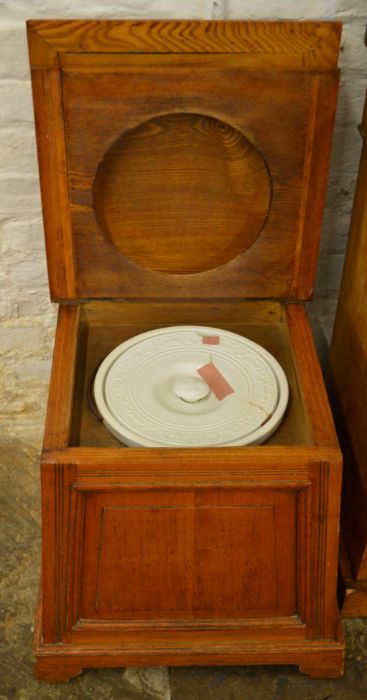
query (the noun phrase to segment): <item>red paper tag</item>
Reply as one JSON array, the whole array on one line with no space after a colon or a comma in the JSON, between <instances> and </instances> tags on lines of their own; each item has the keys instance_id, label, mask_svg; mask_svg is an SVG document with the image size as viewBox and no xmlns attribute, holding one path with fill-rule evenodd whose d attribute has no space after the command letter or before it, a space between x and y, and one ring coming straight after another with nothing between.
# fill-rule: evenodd
<instances>
[{"instance_id":1,"label":"red paper tag","mask_svg":"<svg viewBox=\"0 0 367 700\"><path fill-rule=\"evenodd\" d=\"M205 344L212 345L216 345L220 344L220 336L216 336L212 335L214 336L203 336L202 339L202 343Z\"/></svg>"},{"instance_id":2,"label":"red paper tag","mask_svg":"<svg viewBox=\"0 0 367 700\"><path fill-rule=\"evenodd\" d=\"M218 400L223 400L227 396L234 392L234 390L227 381L222 374L212 362L207 363L209 364L204 365L197 370L198 373L204 380L208 385Z\"/></svg>"}]
</instances>

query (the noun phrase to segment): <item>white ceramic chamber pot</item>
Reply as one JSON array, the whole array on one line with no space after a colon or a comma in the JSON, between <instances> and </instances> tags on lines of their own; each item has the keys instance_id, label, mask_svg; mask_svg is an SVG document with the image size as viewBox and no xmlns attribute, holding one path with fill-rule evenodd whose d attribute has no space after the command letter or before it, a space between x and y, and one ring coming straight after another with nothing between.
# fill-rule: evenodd
<instances>
[{"instance_id":1,"label":"white ceramic chamber pot","mask_svg":"<svg viewBox=\"0 0 367 700\"><path fill-rule=\"evenodd\" d=\"M199 447L259 444L268 439L280 424L287 406L289 394L288 383L282 368L272 355L259 345L237 334L217 328L202 326L172 326L143 333L127 340L114 349L104 360L97 371L93 389L96 405L105 425L117 439L129 446L154 447Z\"/></svg>"}]
</instances>

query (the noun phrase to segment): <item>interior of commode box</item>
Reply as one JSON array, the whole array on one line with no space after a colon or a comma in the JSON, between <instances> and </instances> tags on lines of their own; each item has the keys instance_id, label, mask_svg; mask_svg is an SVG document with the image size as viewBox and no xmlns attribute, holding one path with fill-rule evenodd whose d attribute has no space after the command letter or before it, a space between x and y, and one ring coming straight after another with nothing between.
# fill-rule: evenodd
<instances>
[{"instance_id":1,"label":"interior of commode box","mask_svg":"<svg viewBox=\"0 0 367 700\"><path fill-rule=\"evenodd\" d=\"M99 301L82 304L78 337L78 346L72 416L71 445L90 447L124 447L97 418L90 405L90 387L94 372L106 355L118 345L127 339L145 331L177 324L194 324L211 326L238 333L261 345L277 359L286 374L290 389L290 398L287 410L280 426L265 444L282 445L302 445L314 443L291 344L284 307L276 302L227 301L219 302L190 301L160 302L109 302Z\"/></svg>"}]
</instances>

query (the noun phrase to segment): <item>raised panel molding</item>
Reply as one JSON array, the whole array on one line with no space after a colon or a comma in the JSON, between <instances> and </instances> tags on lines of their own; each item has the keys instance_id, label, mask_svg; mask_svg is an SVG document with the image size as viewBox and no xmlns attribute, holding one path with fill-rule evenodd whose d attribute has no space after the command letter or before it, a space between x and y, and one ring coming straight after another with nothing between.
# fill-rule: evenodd
<instances>
[{"instance_id":1,"label":"raised panel molding","mask_svg":"<svg viewBox=\"0 0 367 700\"><path fill-rule=\"evenodd\" d=\"M73 626L84 619L112 623L125 622L127 626L167 619L167 626L174 627L184 620L196 620L202 629L212 626L215 620L219 628L226 619L237 625L241 619L264 617L285 617L297 614L295 573L296 567L296 491L265 488L261 492L250 489L172 490L168 493L155 489L144 491L130 489L118 492L82 492L85 505L83 509L84 521L74 526L83 533L83 551L73 558L77 572L69 579L77 584L73 599L84 602L73 612Z\"/></svg>"},{"instance_id":2,"label":"raised panel molding","mask_svg":"<svg viewBox=\"0 0 367 700\"><path fill-rule=\"evenodd\" d=\"M226 617L238 625L239 621L262 616L285 618L290 615L297 615L296 554L299 548L299 529L295 522L301 520L301 513L295 514L300 491L294 487L285 489L280 468L278 488L264 486L255 493L249 469L250 488L203 489L170 491L168 495L153 489L141 491L141 487L108 491L110 477L96 469L93 481L103 480L105 488L94 490L90 479L89 490L79 488L78 469L71 465L47 466L43 467L49 480L53 474L55 532L58 538L57 553L53 566L57 584L57 638L69 639L73 629L85 618L127 624L167 616L173 626L186 617L210 626L217 619L219 627ZM188 529L187 546L180 563L181 569L175 569L171 584L175 587L174 604L169 612L167 603L159 607L157 598L160 584L166 578L156 565L155 600L140 607L134 599L121 604L119 587L109 589L108 576L115 579L117 566L114 551L123 536L122 528L136 527L136 540L130 539L130 558L143 557L140 572L129 573L128 587L136 586L140 575L149 564L149 544L145 540L146 535L153 534L157 551L161 545L161 566L168 576L170 568L167 552L172 552L173 564L175 555L172 533L172 516L176 521L176 528L180 530L181 544L183 523ZM179 580L194 555L199 563L190 569L197 572L196 583L191 582L191 600L180 606ZM234 580L236 568L239 578L247 578L253 593L246 600L247 591L228 577L219 581L221 569L217 561L218 553L214 548L216 540L221 542L222 567L231 567ZM103 546L102 531L106 516L121 518L113 545ZM154 531L151 518L162 516L168 535L161 544L162 521ZM214 590L206 591L201 574L205 570L207 581L214 581ZM200 541L193 550L193 523L195 519ZM213 549L206 547L208 537L212 537ZM142 513L148 516L146 532ZM230 531L236 540L230 547ZM51 616L48 608L44 612L46 619ZM99 601L95 601L98 581ZM295 525L293 529L288 527L292 518ZM232 597L238 602L231 607ZM265 546L263 554L258 543ZM52 575L48 566L46 577ZM226 529L227 517L231 526ZM143 544L147 553L144 560ZM124 499L128 506L120 505ZM65 528L67 518L71 524ZM109 528L117 524L110 521Z\"/></svg>"},{"instance_id":3,"label":"raised panel molding","mask_svg":"<svg viewBox=\"0 0 367 700\"><path fill-rule=\"evenodd\" d=\"M100 624L146 625L166 616L168 627L173 627L186 617L203 628L231 620L233 625L248 624L259 615L286 619L290 614L306 624L306 636L315 639L329 632L324 625L327 602L324 591L331 585L325 578L329 533L327 527L329 463L310 464L308 480L285 488L280 467L278 487L263 485L255 492L250 468L246 474L251 487L216 489L175 490L165 493L153 488L141 491L141 486L109 491L110 476L96 469L87 489L81 482L76 465L43 465L43 482L52 487L52 502L44 504L45 529L49 533L44 543L44 573L46 589L51 579L56 582L53 599L44 610L44 629L49 641L70 639L73 629L85 620L95 620L95 630ZM128 597L116 584L118 561L115 554L124 535L123 528L128 533L123 546L129 548ZM147 591L144 605L139 604L139 594L130 592L152 563L148 536L156 549L155 581L145 580ZM237 588L230 578L219 580L221 569L217 557L228 567L237 567L237 578L256 581L246 604L245 588ZM180 588L180 580L188 567L197 574L196 582L191 581L191 598L185 599L185 583ZM180 531L181 554L176 558L174 528ZM168 599L159 607L159 590L165 581ZM195 550L193 546L193 524L195 517L200 536ZM205 569L206 581L215 581L207 594L199 572ZM107 527L115 529L115 535L102 540L107 517ZM252 556L259 548L259 558L250 560L248 542L253 543ZM221 542L222 554L213 548L216 541ZM134 572L130 566L139 559L140 565ZM213 550L206 546L208 536L212 538ZM236 538L231 551L229 532ZM224 596L238 603L231 608ZM292 538L292 507L294 526L294 542L289 543ZM187 528L187 539L183 538L182 527ZM174 591L170 604L169 591L170 585ZM260 602L256 609L252 606L255 598ZM261 580L266 587L266 595L262 593ZM263 546L265 537L264 557L258 544ZM149 586L152 586L152 598L149 602ZM227 517L232 521L226 532ZM192 567L194 555L199 563ZM154 519L160 519L154 529Z\"/></svg>"},{"instance_id":4,"label":"raised panel molding","mask_svg":"<svg viewBox=\"0 0 367 700\"><path fill-rule=\"evenodd\" d=\"M278 609L277 560L275 548L275 528L274 505L243 505L223 506L209 504L194 506L104 506L101 511L100 539L97 544L98 562L94 613L99 617L151 616L162 617L170 614L177 618L216 616L233 618L248 615L248 611L269 612ZM91 619L92 611L84 616Z\"/></svg>"}]
</instances>

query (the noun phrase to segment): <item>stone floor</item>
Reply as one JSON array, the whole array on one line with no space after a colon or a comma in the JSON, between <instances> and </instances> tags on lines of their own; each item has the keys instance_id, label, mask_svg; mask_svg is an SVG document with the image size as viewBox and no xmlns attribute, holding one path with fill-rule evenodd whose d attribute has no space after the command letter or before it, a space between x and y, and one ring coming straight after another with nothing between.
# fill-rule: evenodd
<instances>
[{"instance_id":1,"label":"stone floor","mask_svg":"<svg viewBox=\"0 0 367 700\"><path fill-rule=\"evenodd\" d=\"M310 680L293 667L239 667L163 669L89 670L67 684L51 685L36 682L33 677L32 643L33 621L38 582L40 538L39 529L39 497L38 450L30 445L24 445L12 438L3 438L1 442L0 475L0 699L37 700L56 698L68 698L123 700L253 700L361 700L367 698L367 620L348 621L345 625L347 644L347 659L345 677L339 680Z\"/></svg>"}]
</instances>

